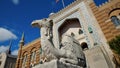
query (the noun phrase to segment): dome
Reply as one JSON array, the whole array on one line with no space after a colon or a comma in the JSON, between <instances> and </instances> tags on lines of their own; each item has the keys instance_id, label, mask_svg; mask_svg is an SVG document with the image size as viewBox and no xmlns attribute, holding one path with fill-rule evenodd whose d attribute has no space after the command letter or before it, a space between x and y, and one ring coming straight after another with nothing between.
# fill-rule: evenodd
<instances>
[{"instance_id":1,"label":"dome","mask_svg":"<svg viewBox=\"0 0 120 68\"><path fill-rule=\"evenodd\" d=\"M51 15L56 14L52 12L52 13L49 14L49 16L53 16Z\"/></svg>"}]
</instances>

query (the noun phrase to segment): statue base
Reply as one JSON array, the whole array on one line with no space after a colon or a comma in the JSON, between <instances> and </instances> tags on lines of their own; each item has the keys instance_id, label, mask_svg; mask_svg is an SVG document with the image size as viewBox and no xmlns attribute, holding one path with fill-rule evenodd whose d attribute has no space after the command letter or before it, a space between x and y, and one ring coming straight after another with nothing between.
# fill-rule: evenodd
<instances>
[{"instance_id":1,"label":"statue base","mask_svg":"<svg viewBox=\"0 0 120 68\"><path fill-rule=\"evenodd\" d=\"M33 68L84 68L76 65L63 63L58 61L59 60L52 60L52 61L44 63L45 64L39 64L34 66Z\"/></svg>"}]
</instances>

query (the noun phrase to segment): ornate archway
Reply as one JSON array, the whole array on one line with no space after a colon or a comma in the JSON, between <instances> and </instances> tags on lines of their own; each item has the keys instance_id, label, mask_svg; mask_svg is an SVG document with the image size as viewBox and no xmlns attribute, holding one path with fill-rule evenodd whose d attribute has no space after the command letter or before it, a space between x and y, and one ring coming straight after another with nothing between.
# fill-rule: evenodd
<instances>
[{"instance_id":1,"label":"ornate archway","mask_svg":"<svg viewBox=\"0 0 120 68\"><path fill-rule=\"evenodd\" d=\"M62 36L62 35L67 34L65 33L72 35L76 35L76 33L79 34L79 28L81 28L80 22L79 22L78 18L69 18L71 19L66 19L59 28L58 30L59 34L60 41Z\"/></svg>"}]
</instances>

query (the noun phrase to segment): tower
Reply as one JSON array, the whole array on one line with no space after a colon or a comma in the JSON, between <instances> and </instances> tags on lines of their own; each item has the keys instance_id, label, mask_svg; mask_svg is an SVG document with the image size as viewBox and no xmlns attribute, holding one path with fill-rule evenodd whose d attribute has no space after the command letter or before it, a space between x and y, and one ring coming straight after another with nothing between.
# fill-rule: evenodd
<instances>
[{"instance_id":1,"label":"tower","mask_svg":"<svg viewBox=\"0 0 120 68\"><path fill-rule=\"evenodd\" d=\"M22 52L22 48L24 45L24 33L23 33L20 41L19 46L20 47L18 52L18 56L16 64L16 68L21 68L22 62L22 58L21 54Z\"/></svg>"},{"instance_id":2,"label":"tower","mask_svg":"<svg viewBox=\"0 0 120 68\"><path fill-rule=\"evenodd\" d=\"M10 40L9 47L7 51L6 52L7 54L11 54L11 49L10 51L12 44L12 40Z\"/></svg>"}]
</instances>

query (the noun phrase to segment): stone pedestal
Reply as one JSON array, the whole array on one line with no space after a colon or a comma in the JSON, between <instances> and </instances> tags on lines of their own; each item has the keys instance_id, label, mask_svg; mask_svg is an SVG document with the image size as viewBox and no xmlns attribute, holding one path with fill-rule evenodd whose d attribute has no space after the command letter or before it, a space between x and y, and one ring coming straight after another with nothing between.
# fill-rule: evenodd
<instances>
[{"instance_id":1,"label":"stone pedestal","mask_svg":"<svg viewBox=\"0 0 120 68\"><path fill-rule=\"evenodd\" d=\"M84 51L86 57L87 67L90 68L114 68L111 61L110 60L110 59L106 51L103 47L104 46L94 46L94 47L88 50Z\"/></svg>"},{"instance_id":2,"label":"stone pedestal","mask_svg":"<svg viewBox=\"0 0 120 68\"><path fill-rule=\"evenodd\" d=\"M39 64L32 68L82 68L84 67L76 66L78 65L66 64L62 63L56 60L52 60L52 61L44 63L45 64Z\"/></svg>"}]
</instances>

